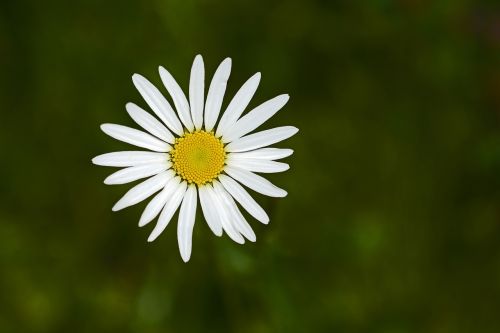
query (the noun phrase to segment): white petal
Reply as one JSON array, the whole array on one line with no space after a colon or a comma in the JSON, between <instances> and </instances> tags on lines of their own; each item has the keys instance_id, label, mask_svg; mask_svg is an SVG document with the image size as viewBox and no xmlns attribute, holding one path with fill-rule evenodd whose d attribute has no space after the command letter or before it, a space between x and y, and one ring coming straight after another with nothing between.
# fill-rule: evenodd
<instances>
[{"instance_id":1,"label":"white petal","mask_svg":"<svg viewBox=\"0 0 500 333\"><path fill-rule=\"evenodd\" d=\"M203 214L207 223L209 227L215 235L220 236L222 235L222 226L220 221L217 216L216 206L214 202L212 202L211 198L208 192L206 186L201 186L198 191Z\"/></svg>"},{"instance_id":2,"label":"white petal","mask_svg":"<svg viewBox=\"0 0 500 333\"><path fill-rule=\"evenodd\" d=\"M159 70L160 76L163 83L166 88L171 96L176 108L178 114L182 122L186 128L191 132L194 128L191 117L190 111L189 104L186 97L184 93L176 81L170 73L164 68L160 65Z\"/></svg>"},{"instance_id":3,"label":"white petal","mask_svg":"<svg viewBox=\"0 0 500 333\"><path fill-rule=\"evenodd\" d=\"M240 159L247 158L256 159L275 160L284 158L289 156L293 154L293 149L267 148L262 148L260 149L254 150L246 152L232 153L228 154L228 158L234 157Z\"/></svg>"},{"instance_id":4,"label":"white petal","mask_svg":"<svg viewBox=\"0 0 500 333\"><path fill-rule=\"evenodd\" d=\"M219 180L227 191L231 194L231 196L239 202L246 211L260 222L265 224L269 223L269 218L264 210L248 193L240 184L230 177L225 175L220 175Z\"/></svg>"},{"instance_id":5,"label":"white petal","mask_svg":"<svg viewBox=\"0 0 500 333\"><path fill-rule=\"evenodd\" d=\"M266 179L249 171L229 166L226 166L224 170L230 176L244 185L259 193L272 197L284 197L288 194L286 191L274 185Z\"/></svg>"},{"instance_id":6,"label":"white petal","mask_svg":"<svg viewBox=\"0 0 500 333\"><path fill-rule=\"evenodd\" d=\"M219 196L222 199L226 209L226 211L231 218L232 223L235 228L250 241L255 242L256 240L256 236L252 229L243 216L236 205L233 199L225 190L219 182L213 181L214 189Z\"/></svg>"},{"instance_id":7,"label":"white petal","mask_svg":"<svg viewBox=\"0 0 500 333\"><path fill-rule=\"evenodd\" d=\"M285 94L284 95L280 95L272 99L265 102L254 109L237 121L236 124L229 129L223 134L222 141L225 142L230 142L254 130L270 118L286 104L289 99L289 95Z\"/></svg>"},{"instance_id":8,"label":"white petal","mask_svg":"<svg viewBox=\"0 0 500 333\"><path fill-rule=\"evenodd\" d=\"M256 73L249 79L248 79L232 99L222 117L217 128L216 134L217 138L221 136L234 125L245 109L248 105L250 101L255 93L260 81L261 77L261 73Z\"/></svg>"},{"instance_id":9,"label":"white petal","mask_svg":"<svg viewBox=\"0 0 500 333\"><path fill-rule=\"evenodd\" d=\"M164 141L171 143L174 143L175 139L171 132L160 122L154 117L140 107L133 103L126 103L126 109L129 114L134 121L140 126L153 135L159 138Z\"/></svg>"},{"instance_id":10,"label":"white petal","mask_svg":"<svg viewBox=\"0 0 500 333\"><path fill-rule=\"evenodd\" d=\"M135 181L139 179L146 178L157 174L166 170L171 166L171 162L165 160L164 162L134 166L122 169L114 173L107 177L104 181L105 184L110 185L123 184Z\"/></svg>"},{"instance_id":11,"label":"white petal","mask_svg":"<svg viewBox=\"0 0 500 333\"><path fill-rule=\"evenodd\" d=\"M162 211L155 227L152 232L148 238L148 242L152 242L162 233L169 223L172 217L181 203L185 193L187 185L185 181L182 181L173 194L167 202Z\"/></svg>"},{"instance_id":12,"label":"white petal","mask_svg":"<svg viewBox=\"0 0 500 333\"><path fill-rule=\"evenodd\" d=\"M203 124L204 93L204 87L205 73L203 59L201 55L197 55L194 60L191 71L190 79L189 92L190 106L192 118L194 125L197 130L200 130Z\"/></svg>"},{"instance_id":13,"label":"white petal","mask_svg":"<svg viewBox=\"0 0 500 333\"><path fill-rule=\"evenodd\" d=\"M285 171L289 169L289 165L285 163L278 162L262 159L256 159L244 158L240 159L233 157L234 158L229 157L226 162L228 165L240 168L249 171L263 173L274 173L281 172Z\"/></svg>"},{"instance_id":14,"label":"white petal","mask_svg":"<svg viewBox=\"0 0 500 333\"><path fill-rule=\"evenodd\" d=\"M169 179L173 177L174 173L170 170L166 170L168 171L163 172L144 181L132 188L116 203L112 209L113 211L117 211L127 207L131 206L140 202L147 198L164 187Z\"/></svg>"},{"instance_id":15,"label":"white petal","mask_svg":"<svg viewBox=\"0 0 500 333\"><path fill-rule=\"evenodd\" d=\"M197 203L197 190L195 185L190 185L187 190L184 196L182 204L180 209L177 232L179 249L182 258L184 262L189 261L191 255L192 247L192 236L193 228L195 223L195 219Z\"/></svg>"},{"instance_id":16,"label":"white petal","mask_svg":"<svg viewBox=\"0 0 500 333\"><path fill-rule=\"evenodd\" d=\"M240 244L244 244L245 240L241 235L234 227L231 222L228 214L222 200L223 200L215 191L211 185L205 185L207 192L215 206L217 215L224 230L232 240Z\"/></svg>"},{"instance_id":17,"label":"white petal","mask_svg":"<svg viewBox=\"0 0 500 333\"><path fill-rule=\"evenodd\" d=\"M140 165L148 164L153 163L157 163L168 160L167 154L163 153L152 152L144 151L118 151L120 152L115 152L103 154L95 157L91 160L94 164L103 166L120 167L124 167Z\"/></svg>"},{"instance_id":18,"label":"white petal","mask_svg":"<svg viewBox=\"0 0 500 333\"><path fill-rule=\"evenodd\" d=\"M232 142L225 147L226 152L241 152L255 149L271 145L278 142L282 141L292 136L298 132L298 129L292 126L282 126L284 127L279 127L254 133L238 139Z\"/></svg>"},{"instance_id":19,"label":"white petal","mask_svg":"<svg viewBox=\"0 0 500 333\"><path fill-rule=\"evenodd\" d=\"M179 135L183 135L183 130L182 126L169 103L161 93L154 85L141 75L137 74L133 74L132 79L134 84L144 99L157 116L175 133Z\"/></svg>"},{"instance_id":20,"label":"white petal","mask_svg":"<svg viewBox=\"0 0 500 333\"><path fill-rule=\"evenodd\" d=\"M159 192L148 204L142 214L139 222L139 226L141 227L147 224L151 221L158 215L165 205L170 198L180 185L181 178L175 177L169 180L162 191Z\"/></svg>"},{"instance_id":21,"label":"white petal","mask_svg":"<svg viewBox=\"0 0 500 333\"><path fill-rule=\"evenodd\" d=\"M204 117L205 123L205 131L211 131L214 127L219 115L228 80L231 70L231 58L226 58L219 66L216 71L212 79L208 92L206 101Z\"/></svg>"},{"instance_id":22,"label":"white petal","mask_svg":"<svg viewBox=\"0 0 500 333\"><path fill-rule=\"evenodd\" d=\"M120 125L114 124L101 124L101 130L108 135L118 140L140 147L159 152L168 152L172 147L165 142L158 139L149 134L132 128Z\"/></svg>"}]
</instances>

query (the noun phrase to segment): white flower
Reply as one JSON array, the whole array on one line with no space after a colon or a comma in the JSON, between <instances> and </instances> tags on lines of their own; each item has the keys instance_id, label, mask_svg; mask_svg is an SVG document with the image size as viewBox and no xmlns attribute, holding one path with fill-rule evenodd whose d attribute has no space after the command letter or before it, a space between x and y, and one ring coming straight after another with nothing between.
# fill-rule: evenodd
<instances>
[{"instance_id":1,"label":"white flower","mask_svg":"<svg viewBox=\"0 0 500 333\"><path fill-rule=\"evenodd\" d=\"M144 178L149 178L131 189L114 205L113 212L140 202L159 191L146 207L139 221L139 226L144 226L159 215L158 222L148 238L150 242L156 239L168 225L172 217L180 206L177 230L179 248L182 259L187 262L191 256L193 230L198 200L208 225L215 235L221 236L224 230L236 243L244 244L244 237L253 242L257 238L240 211L236 201L253 217L264 224L269 222L268 215L240 184L262 194L273 197L284 197L288 193L255 173L274 173L289 170L289 164L274 161L293 154L292 149L263 148L293 136L299 130L291 126L280 127L249 134L270 118L288 102L289 95L280 95L260 105L242 116L257 88L260 80L260 72L253 75L240 89L233 98L216 126L231 68L231 59L227 58L219 65L210 84L205 102L205 77L203 59L199 54L194 60L191 71L189 87L189 101L171 74L163 67L159 66L159 74L174 103L177 113L158 89L139 73L132 76L133 83L159 120L133 103L128 103L125 108L133 120L149 133L116 124L104 124L100 127L108 136L150 151L122 151L99 155L92 160L93 164L123 168L105 179L104 184L124 184Z\"/></svg>"}]
</instances>

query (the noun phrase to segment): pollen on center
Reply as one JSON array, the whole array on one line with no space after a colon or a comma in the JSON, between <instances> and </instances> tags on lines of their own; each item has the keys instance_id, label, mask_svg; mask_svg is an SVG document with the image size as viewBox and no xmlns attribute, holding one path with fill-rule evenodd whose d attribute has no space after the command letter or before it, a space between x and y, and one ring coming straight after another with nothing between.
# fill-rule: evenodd
<instances>
[{"instance_id":1,"label":"pollen on center","mask_svg":"<svg viewBox=\"0 0 500 333\"><path fill-rule=\"evenodd\" d=\"M178 175L189 183L194 183L197 185L202 185L213 180L222 172L226 155L223 144L212 132L200 131L190 133L186 133L181 137L176 139L174 146L170 153L173 168Z\"/></svg>"}]
</instances>

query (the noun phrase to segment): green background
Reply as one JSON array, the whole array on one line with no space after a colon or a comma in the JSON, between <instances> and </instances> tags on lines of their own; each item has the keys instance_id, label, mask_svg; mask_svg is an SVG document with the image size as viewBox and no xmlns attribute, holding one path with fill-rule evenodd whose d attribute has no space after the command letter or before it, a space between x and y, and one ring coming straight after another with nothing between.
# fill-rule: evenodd
<instances>
[{"instance_id":1,"label":"green background","mask_svg":"<svg viewBox=\"0 0 500 333\"><path fill-rule=\"evenodd\" d=\"M71 1L3 0L0 5L0 332L279 332L500 332L500 7L497 2L453 0L301 1ZM107 121L134 127L123 106L130 101L146 106L130 80L133 73L141 73L160 86L157 65L166 66L186 91L192 60L197 53L203 54L208 76L227 55L234 60L224 106L248 77L261 70L263 77L251 107L282 93L290 93L290 103L262 128L291 124L301 129L295 137L276 146L294 148L295 154L287 160L292 170L269 178L290 193L284 200L255 195L272 219L267 227L250 218L258 242L238 246L227 237L216 238L198 214L191 261L184 265L178 253L175 222L152 244L145 242L153 226L136 227L144 203L113 214L111 207L130 186L106 186L101 182L113 169L93 166L89 160L100 153L131 148L104 135L98 125Z\"/></svg>"}]
</instances>

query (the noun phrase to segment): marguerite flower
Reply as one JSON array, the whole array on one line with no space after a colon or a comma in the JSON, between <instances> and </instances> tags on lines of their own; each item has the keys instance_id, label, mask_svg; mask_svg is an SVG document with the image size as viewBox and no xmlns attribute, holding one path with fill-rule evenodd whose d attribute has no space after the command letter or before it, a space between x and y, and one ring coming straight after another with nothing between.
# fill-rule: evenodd
<instances>
[{"instance_id":1,"label":"marguerite flower","mask_svg":"<svg viewBox=\"0 0 500 333\"><path fill-rule=\"evenodd\" d=\"M176 112L160 91L144 77L138 74L132 76L133 83L159 120L135 104L131 103L126 104L126 110L134 121L147 132L116 124L104 124L100 127L108 136L150 151L121 151L99 155L92 160L94 164L122 168L105 179L104 184L122 184L148 178L131 189L114 205L113 211L117 211L140 202L157 193L144 209L138 225L145 226L159 215L158 221L147 241L153 241L162 233L180 206L177 232L179 249L182 259L186 262L190 259L192 246L192 233L195 221L198 197L206 222L215 235L220 236L224 232L237 243L244 244L244 237L254 243L256 235L240 211L237 203L256 219L266 225L270 218L241 184L261 194L273 197L284 197L288 193L255 173L276 173L289 169L289 164L274 161L293 154L291 149L268 148L268 146L291 137L299 130L291 126L280 127L249 134L270 118L287 103L289 96L284 94L267 101L242 116L257 88L261 77L259 72L248 79L233 98L217 124L231 68L231 58L225 59L217 69L211 81L205 102L205 76L203 59L199 54L194 60L191 71L189 87L189 101L171 74L163 67L159 67L160 77L172 99Z\"/></svg>"}]
</instances>

